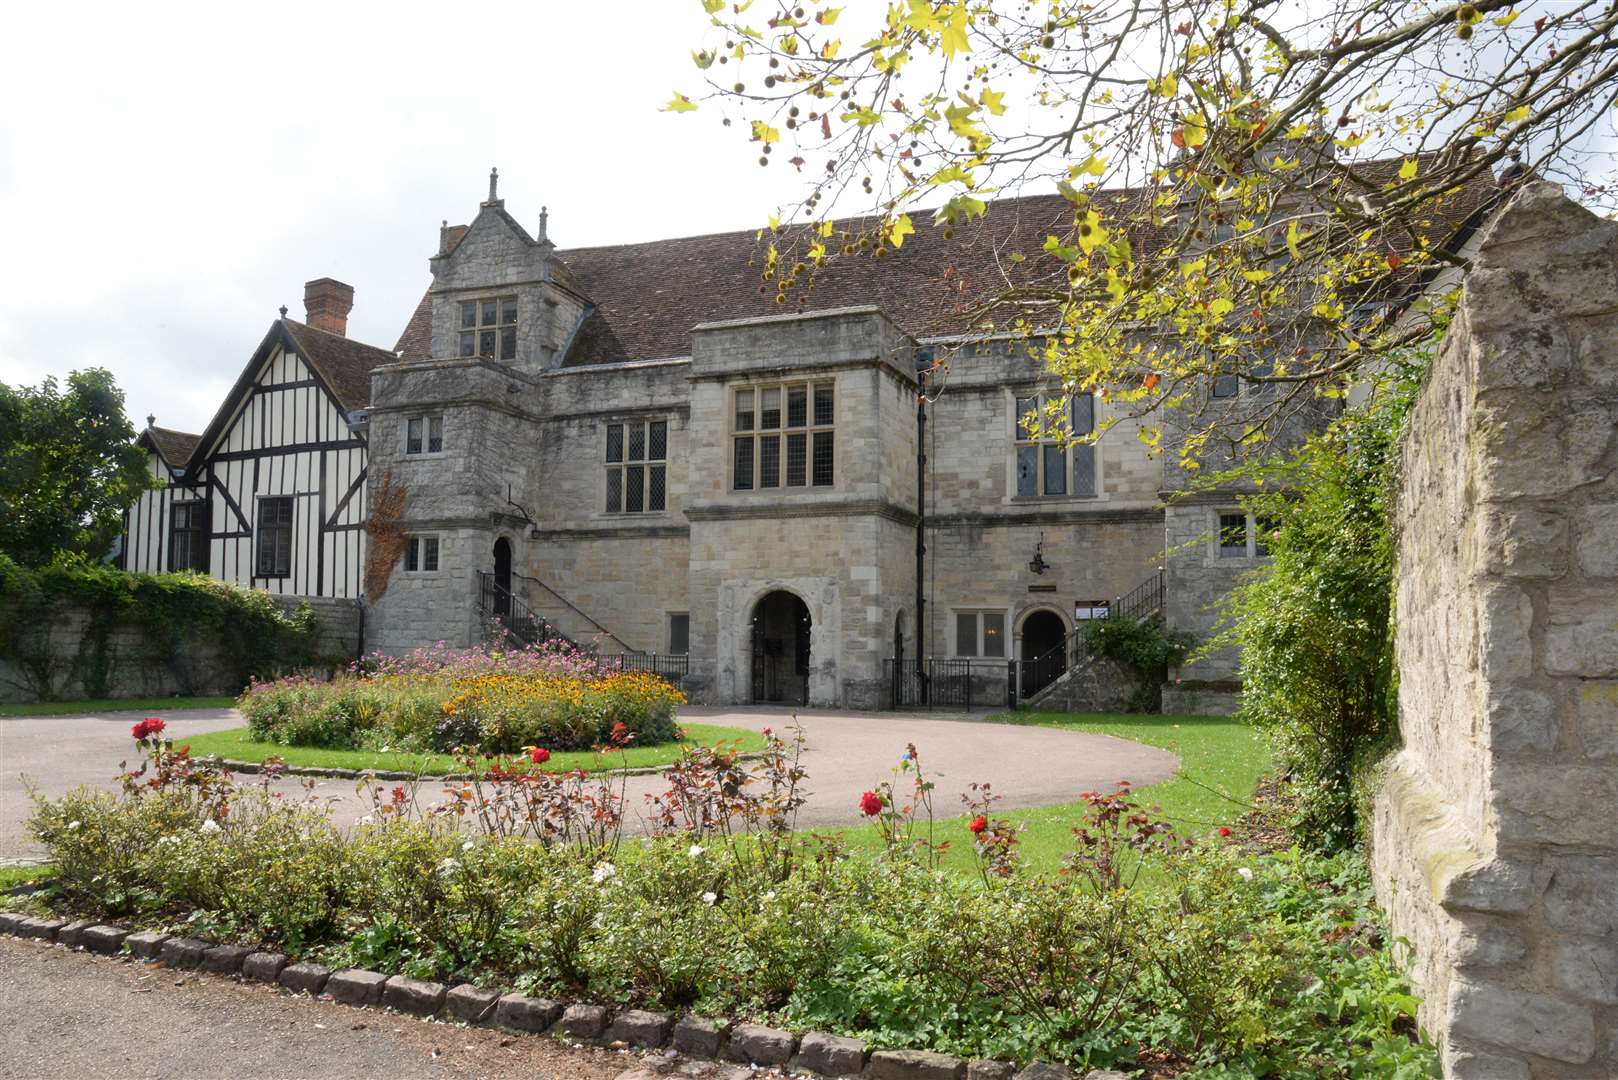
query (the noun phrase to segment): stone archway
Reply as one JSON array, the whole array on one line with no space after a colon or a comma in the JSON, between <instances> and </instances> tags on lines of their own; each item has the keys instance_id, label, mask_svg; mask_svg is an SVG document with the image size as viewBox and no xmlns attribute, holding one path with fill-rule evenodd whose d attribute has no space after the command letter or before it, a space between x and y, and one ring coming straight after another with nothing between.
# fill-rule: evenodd
<instances>
[{"instance_id":1,"label":"stone archway","mask_svg":"<svg viewBox=\"0 0 1618 1080\"><path fill-rule=\"evenodd\" d=\"M1041 691L1067 671L1069 650L1065 647L1069 632L1067 620L1057 612L1044 608L1037 608L1024 615L1019 630L1020 652L1019 697L1025 699Z\"/></svg>"},{"instance_id":2,"label":"stone archway","mask_svg":"<svg viewBox=\"0 0 1618 1080\"><path fill-rule=\"evenodd\" d=\"M809 698L812 620L808 606L801 597L790 591L778 589L767 593L754 604L750 617L751 639L751 659L750 698L753 703L807 705Z\"/></svg>"}]
</instances>

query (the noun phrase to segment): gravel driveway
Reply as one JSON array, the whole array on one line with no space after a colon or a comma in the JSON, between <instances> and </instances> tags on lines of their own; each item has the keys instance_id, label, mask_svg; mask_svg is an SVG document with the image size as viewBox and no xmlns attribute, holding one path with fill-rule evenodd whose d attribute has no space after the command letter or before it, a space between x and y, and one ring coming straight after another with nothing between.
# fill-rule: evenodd
<instances>
[{"instance_id":1,"label":"gravel driveway","mask_svg":"<svg viewBox=\"0 0 1618 1080\"><path fill-rule=\"evenodd\" d=\"M846 825L862 820L856 804L861 792L888 778L908 743L916 744L928 773L936 781L935 806L941 817L956 814L969 783L986 781L1005 796L1004 809L1071 803L1083 791L1106 788L1125 778L1138 787L1170 778L1179 766L1175 754L1110 736L924 715L736 707L687 707L681 710L682 719L742 728L787 730L795 718L805 732L808 799L798 818L802 828ZM31 779L42 794L54 797L84 783L112 788L119 764L135 750L128 730L140 713L106 713L81 717L0 718L0 859L38 855L38 849L22 828L29 808L22 777ZM174 739L244 724L236 710L170 710L162 714ZM370 807L356 795L354 781L322 780L317 792L332 799L337 820L350 823ZM659 776L638 776L627 782L632 831L637 826L645 795L663 790ZM278 783L289 792L301 790L293 780Z\"/></svg>"}]
</instances>

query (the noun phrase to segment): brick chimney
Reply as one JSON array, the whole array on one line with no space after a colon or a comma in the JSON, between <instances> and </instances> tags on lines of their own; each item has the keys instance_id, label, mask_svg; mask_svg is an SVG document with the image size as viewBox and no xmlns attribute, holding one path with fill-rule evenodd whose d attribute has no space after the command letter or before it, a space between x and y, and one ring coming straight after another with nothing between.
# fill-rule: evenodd
<instances>
[{"instance_id":1,"label":"brick chimney","mask_svg":"<svg viewBox=\"0 0 1618 1080\"><path fill-rule=\"evenodd\" d=\"M312 327L341 336L346 336L347 317L353 306L354 288L349 285L328 277L324 277L306 282L304 299L307 323Z\"/></svg>"}]
</instances>

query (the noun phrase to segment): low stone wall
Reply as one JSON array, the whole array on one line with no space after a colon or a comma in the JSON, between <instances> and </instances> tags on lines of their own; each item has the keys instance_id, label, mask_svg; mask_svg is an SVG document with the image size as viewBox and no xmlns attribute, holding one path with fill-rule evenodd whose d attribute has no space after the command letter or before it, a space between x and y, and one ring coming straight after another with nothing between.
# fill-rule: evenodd
<instances>
[{"instance_id":1,"label":"low stone wall","mask_svg":"<svg viewBox=\"0 0 1618 1080\"><path fill-rule=\"evenodd\" d=\"M283 610L293 614L305 603L312 609L323 625L317 652L323 659L357 658L363 651L364 612L361 601L347 598L283 596L272 595L271 600Z\"/></svg>"},{"instance_id":2,"label":"low stone wall","mask_svg":"<svg viewBox=\"0 0 1618 1080\"><path fill-rule=\"evenodd\" d=\"M1397 651L1402 749L1393 761L1375 806L1373 870L1394 931L1413 944L1423 1026L1439 1041L1452 1080L1618 1077L1618 444L1618 223L1598 219L1546 183L1522 189L1484 235L1459 310L1415 410L1404 447L1404 478L1397 524L1399 555Z\"/></svg>"},{"instance_id":3,"label":"low stone wall","mask_svg":"<svg viewBox=\"0 0 1618 1080\"><path fill-rule=\"evenodd\" d=\"M1220 682L1207 683L1189 680L1175 680L1162 687L1161 712L1166 715L1219 716L1233 715L1241 708L1242 700L1239 684Z\"/></svg>"}]
</instances>

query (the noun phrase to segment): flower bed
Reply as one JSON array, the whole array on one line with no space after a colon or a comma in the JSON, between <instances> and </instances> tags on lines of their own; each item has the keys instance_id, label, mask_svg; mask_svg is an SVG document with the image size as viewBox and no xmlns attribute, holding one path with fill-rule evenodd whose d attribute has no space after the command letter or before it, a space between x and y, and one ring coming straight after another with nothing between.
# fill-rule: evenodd
<instances>
[{"instance_id":1,"label":"flower bed","mask_svg":"<svg viewBox=\"0 0 1618 1080\"><path fill-rule=\"evenodd\" d=\"M530 773L499 759L473 782L448 786L437 799L412 786L372 785L372 819L344 831L319 802L289 802L210 770L146 730L143 762L114 793L82 791L38 803L30 826L58 865L50 896L68 909L276 948L323 964L506 987L540 996L729 1016L861 1037L876 1047L933 1049L974 1056L1133 1066L1211 1076L1431 1075L1436 1059L1414 1036L1414 999L1374 914L1363 860L1254 855L1214 835L1191 845L1122 790L1085 795L1086 810L1061 874L1032 873L1018 864L1018 830L995 812L995 794L978 787L967 801L968 820L944 832L932 819L933 790L913 751L859 802L881 839L876 853L855 855L793 829L805 779L793 748L778 740L752 765L723 750L691 749L668 773L667 790L646 805L653 837L625 840L623 787L585 774ZM946 843L973 851L976 876L941 872L937 859Z\"/></svg>"},{"instance_id":2,"label":"flower bed","mask_svg":"<svg viewBox=\"0 0 1618 1080\"><path fill-rule=\"evenodd\" d=\"M676 738L675 710L685 699L668 683L647 673L614 671L562 643L506 652L477 649L456 651L438 647L398 657L372 655L330 681L293 677L251 685L238 702L256 741L339 749L439 751L473 747L488 753L509 753L535 745L557 750L583 750L607 744L615 729L641 746L667 742Z\"/></svg>"}]
</instances>

